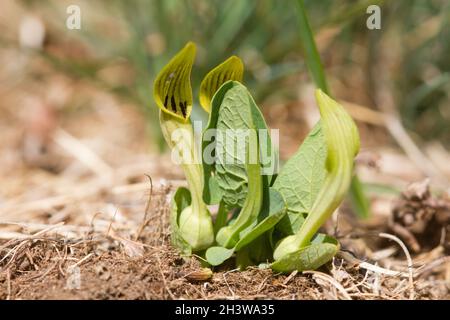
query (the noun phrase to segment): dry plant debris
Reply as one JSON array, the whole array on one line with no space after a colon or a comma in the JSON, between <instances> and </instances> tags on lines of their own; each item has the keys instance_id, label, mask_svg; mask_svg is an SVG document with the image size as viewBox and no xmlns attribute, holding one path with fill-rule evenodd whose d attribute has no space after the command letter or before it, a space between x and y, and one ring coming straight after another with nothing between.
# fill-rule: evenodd
<instances>
[{"instance_id":1,"label":"dry plant debris","mask_svg":"<svg viewBox=\"0 0 450 320\"><path fill-rule=\"evenodd\" d=\"M413 261L413 288L408 281L408 268L403 256L393 257L392 252L388 255L380 253L377 261L373 260L376 256L376 251L369 261L363 261L344 251L327 266L319 271L281 275L267 269L249 268L243 271L232 270L226 266L213 270L202 267L197 258L183 259L169 244L167 195L174 188L159 185L155 188L147 219L147 226L137 240L131 239L143 222L143 216L132 218L119 217L119 211L111 216L100 213L93 217L90 225L21 223L14 226L14 235L21 234L8 240L4 239L0 246L0 299L224 299L408 299L412 289L416 299L450 298L448 291L450 259L444 257L442 248L438 248L427 256L416 256ZM122 195L122 202L131 201L132 195ZM141 206L136 213L145 208L146 200L142 199Z\"/></svg>"}]
</instances>

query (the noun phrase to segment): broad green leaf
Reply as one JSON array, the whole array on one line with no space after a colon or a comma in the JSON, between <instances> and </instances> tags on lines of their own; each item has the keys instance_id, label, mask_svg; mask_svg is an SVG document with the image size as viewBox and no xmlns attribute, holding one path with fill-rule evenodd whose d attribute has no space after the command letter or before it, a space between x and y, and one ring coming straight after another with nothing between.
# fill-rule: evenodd
<instances>
[{"instance_id":1,"label":"broad green leaf","mask_svg":"<svg viewBox=\"0 0 450 320\"><path fill-rule=\"evenodd\" d=\"M312 244L283 256L281 259L277 260L271 264L271 268L275 271L287 273L295 270L299 271L314 270L331 260L339 250L339 246L329 243L325 243L321 244Z\"/></svg>"},{"instance_id":2,"label":"broad green leaf","mask_svg":"<svg viewBox=\"0 0 450 320\"><path fill-rule=\"evenodd\" d=\"M293 212L298 217L298 213L309 213L318 193L324 182L327 172L325 166L327 151L325 140L319 125L316 125L311 131L298 150L286 163L275 181L273 187L281 193L286 201L289 213Z\"/></svg>"},{"instance_id":3,"label":"broad green leaf","mask_svg":"<svg viewBox=\"0 0 450 320\"><path fill-rule=\"evenodd\" d=\"M310 241L321 226L341 203L350 185L353 173L353 166L354 158L359 150L359 136L357 128L355 124L343 107L319 90L316 90L316 97L319 107L321 115L321 124L327 147L327 156L326 163L327 175L310 211L304 222L296 234L285 238L278 244L274 252L274 259L278 261L310 245Z\"/></svg>"},{"instance_id":4,"label":"broad green leaf","mask_svg":"<svg viewBox=\"0 0 450 320\"><path fill-rule=\"evenodd\" d=\"M327 153L325 140L319 124L314 127L301 145L298 150L284 165L273 186L276 189L281 193L286 201L288 212L283 218L277 226L277 230L281 231L284 236L295 234L303 223L305 219L305 215L309 213L317 195L324 182L326 174L325 162Z\"/></svg>"},{"instance_id":5,"label":"broad green leaf","mask_svg":"<svg viewBox=\"0 0 450 320\"><path fill-rule=\"evenodd\" d=\"M190 80L191 69L195 58L196 48L192 42L189 42L179 53L175 55L165 67L161 71L157 76L154 85L154 98L157 105L162 111L183 120L189 119L192 108L193 99L192 96L192 90Z\"/></svg>"},{"instance_id":6,"label":"broad green leaf","mask_svg":"<svg viewBox=\"0 0 450 320\"><path fill-rule=\"evenodd\" d=\"M246 198L248 190L248 178L242 157L246 152L246 144L238 144L239 134L249 129L255 130L268 129L259 110L246 88L237 81L228 81L215 94L211 103L212 107L208 124L203 134L202 145L205 186L211 186L211 179L216 180L221 192L224 201L229 208L242 207ZM276 151L269 137L263 141L258 140L261 155L271 155L273 159L278 159ZM203 195L205 202L212 204L211 196L212 191L205 189ZM263 169L272 167L276 168L276 160L271 160L263 164ZM232 165L219 160L227 160L227 156L233 159L236 155L240 155ZM208 136L212 129L218 129L214 142L212 137ZM204 159L208 156L214 157L215 161L209 162Z\"/></svg>"},{"instance_id":7,"label":"broad green leaf","mask_svg":"<svg viewBox=\"0 0 450 320\"><path fill-rule=\"evenodd\" d=\"M234 248L230 249L218 246L208 248L205 255L207 262L213 266L217 266L221 264L232 256L234 252Z\"/></svg>"},{"instance_id":8,"label":"broad green leaf","mask_svg":"<svg viewBox=\"0 0 450 320\"><path fill-rule=\"evenodd\" d=\"M241 85L237 85L227 91L218 113L217 126L216 155L218 159L215 165L216 176L219 187L222 189L224 202L231 207L242 207L246 199L248 190L247 185L249 179L245 164L245 159L248 147L252 143L256 143L257 140L250 141L250 137L256 137L255 127L253 123L251 112L251 107L247 90ZM241 143L245 134L250 134L245 139L244 143ZM248 156L256 156L254 151Z\"/></svg>"},{"instance_id":9,"label":"broad green leaf","mask_svg":"<svg viewBox=\"0 0 450 320\"><path fill-rule=\"evenodd\" d=\"M190 192L187 188L183 187L179 187L172 198L172 202L170 215L171 233L171 241L174 246L179 249L182 253L186 255L190 255L192 250L190 246L183 238L180 232L178 223L180 214L184 209L190 205L191 201L191 196Z\"/></svg>"},{"instance_id":10,"label":"broad green leaf","mask_svg":"<svg viewBox=\"0 0 450 320\"><path fill-rule=\"evenodd\" d=\"M215 161L217 161L216 148L217 136L213 135L215 134L214 129L216 129L220 107L223 102L225 95L233 86L233 82L229 81L224 84L216 93L213 98L212 105L212 110L210 114L208 123L202 135L202 154L204 177L204 183L205 187L203 191L203 199L208 204L217 204L220 200L213 195L220 193L222 199L223 197L222 192L224 191L217 181L218 179L215 172ZM224 201L224 204L228 205L227 201ZM243 183L246 183L246 179Z\"/></svg>"},{"instance_id":11,"label":"broad green leaf","mask_svg":"<svg viewBox=\"0 0 450 320\"><path fill-rule=\"evenodd\" d=\"M211 109L211 101L214 95L221 86L226 82L230 80L233 80L241 82L243 78L244 68L243 64L240 58L236 56L232 56L209 72L202 81L200 87L200 93L199 97L200 105L204 108L206 112L210 113Z\"/></svg>"}]
</instances>

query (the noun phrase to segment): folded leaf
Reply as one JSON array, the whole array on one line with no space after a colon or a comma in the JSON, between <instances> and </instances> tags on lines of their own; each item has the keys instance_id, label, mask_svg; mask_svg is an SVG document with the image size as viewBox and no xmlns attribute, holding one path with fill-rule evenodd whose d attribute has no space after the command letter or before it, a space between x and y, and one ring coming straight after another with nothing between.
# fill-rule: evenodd
<instances>
[{"instance_id":1,"label":"folded leaf","mask_svg":"<svg viewBox=\"0 0 450 320\"><path fill-rule=\"evenodd\" d=\"M276 239L297 233L304 221L307 214L309 213L318 193L324 182L327 171L325 165L327 152L326 143L319 122L310 132L297 151L286 163L277 177L273 185L283 196L286 202L287 209L287 213L277 225L276 228L278 232Z\"/></svg>"},{"instance_id":2,"label":"folded leaf","mask_svg":"<svg viewBox=\"0 0 450 320\"><path fill-rule=\"evenodd\" d=\"M200 87L200 105L204 108L206 112L210 113L211 109L211 101L214 95L221 86L226 82L230 80L233 80L241 82L243 77L244 69L243 63L240 58L236 56L233 56L228 59L210 71L205 77L202 81Z\"/></svg>"},{"instance_id":3,"label":"folded leaf","mask_svg":"<svg viewBox=\"0 0 450 320\"><path fill-rule=\"evenodd\" d=\"M321 115L321 124L327 147L327 156L326 163L327 175L310 211L299 231L294 235L284 238L277 246L274 252L274 260L279 261L285 259L292 254L310 245L310 241L321 226L330 216L339 205L343 199L350 185L352 175L354 158L359 150L359 136L357 128L355 124L343 107L319 90L316 90L316 97L319 107ZM325 255L332 251L325 250Z\"/></svg>"},{"instance_id":4,"label":"folded leaf","mask_svg":"<svg viewBox=\"0 0 450 320\"><path fill-rule=\"evenodd\" d=\"M358 152L360 147L360 142L358 130L353 120L343 107L320 90L316 90L316 99L318 103L321 116L321 121L323 133L327 144L327 154L326 165L328 172L324 183L314 203L310 213L307 217L298 234L298 239L301 245L306 245L324 222L326 221L342 201L349 188L353 173L354 159Z\"/></svg>"},{"instance_id":5,"label":"folded leaf","mask_svg":"<svg viewBox=\"0 0 450 320\"><path fill-rule=\"evenodd\" d=\"M178 53L172 59L161 71L156 78L154 85L154 98L157 105L163 112L170 114L180 119L186 120L189 119L192 108L193 99L192 96L192 90L190 80L190 76L196 52L196 47L191 41Z\"/></svg>"}]
</instances>

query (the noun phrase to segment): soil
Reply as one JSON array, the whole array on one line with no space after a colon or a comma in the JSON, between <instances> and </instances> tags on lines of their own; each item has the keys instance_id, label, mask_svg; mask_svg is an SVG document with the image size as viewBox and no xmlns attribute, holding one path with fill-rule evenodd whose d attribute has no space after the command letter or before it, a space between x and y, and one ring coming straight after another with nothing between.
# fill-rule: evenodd
<instances>
[{"instance_id":1,"label":"soil","mask_svg":"<svg viewBox=\"0 0 450 320\"><path fill-rule=\"evenodd\" d=\"M353 238L350 234L341 237L342 253L329 264L316 272L294 273L289 275L275 274L269 269L250 268L243 271L236 270L230 265L213 270L203 267L198 258L183 258L170 245L166 201L173 188L166 185L159 190L154 189L149 210L155 213L148 216L143 230L142 221L127 229L119 222L112 220L103 233L95 230L95 220L88 226L70 229L77 236L63 237L65 225L41 226L21 226L21 231L34 227L42 230L21 238L3 241L0 247L0 299L409 299L450 299L448 279L448 258L443 257L444 249L439 246L430 252L415 257L413 283L411 287L406 275L408 270L401 250L396 250L387 243L379 240L380 245L391 250L390 255L379 248L378 253L370 249L360 237ZM356 256L362 257L372 264L399 271L396 277L366 270ZM345 226L353 218L344 213L339 222L343 227L340 233L344 232ZM368 228L365 233L369 240L374 238ZM355 234L362 231L360 224ZM142 230L137 240L132 239Z\"/></svg>"},{"instance_id":2,"label":"soil","mask_svg":"<svg viewBox=\"0 0 450 320\"><path fill-rule=\"evenodd\" d=\"M37 241L28 247L35 260L32 266L25 257L9 269L9 280L2 279L2 288L0 298L23 299L170 299L185 298L189 299L220 298L246 298L250 299L263 298L319 298L323 295L315 288L312 280L305 277L298 277L288 285L283 284L286 276L273 276L269 270L249 270L242 272L218 272L206 281L197 281L191 278L192 274L203 270L195 260L184 261L169 247L162 246L157 252L146 253L143 257L131 259L118 250L103 253L92 251L90 260L80 265L80 282L73 281L68 272L68 266L73 265L73 260L58 261L57 248L61 253L70 246L77 252L67 258L78 259L85 257L83 245L69 245L53 241ZM54 252L54 256L47 254ZM11 289L8 293L8 285Z\"/></svg>"}]
</instances>

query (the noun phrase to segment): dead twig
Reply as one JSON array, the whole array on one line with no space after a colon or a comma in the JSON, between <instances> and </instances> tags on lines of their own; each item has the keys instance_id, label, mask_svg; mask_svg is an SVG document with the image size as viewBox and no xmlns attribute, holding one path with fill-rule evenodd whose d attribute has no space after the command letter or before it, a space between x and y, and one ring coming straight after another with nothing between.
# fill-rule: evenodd
<instances>
[{"instance_id":1,"label":"dead twig","mask_svg":"<svg viewBox=\"0 0 450 320\"><path fill-rule=\"evenodd\" d=\"M379 274L395 277L409 277L408 273L406 273L385 268L357 259L347 252L343 251L339 251L338 256L339 257L354 265L356 267L368 270L373 272Z\"/></svg>"},{"instance_id":2,"label":"dead twig","mask_svg":"<svg viewBox=\"0 0 450 320\"><path fill-rule=\"evenodd\" d=\"M167 291L170 296L172 300L176 300L175 296L174 295L171 291L167 284L166 278L163 271L161 264L161 261L159 255L155 255L157 260L158 264L159 271L162 277L162 279L164 286L165 290Z\"/></svg>"},{"instance_id":3,"label":"dead twig","mask_svg":"<svg viewBox=\"0 0 450 320\"><path fill-rule=\"evenodd\" d=\"M346 300L352 300L351 296L350 296L346 290L340 283L330 276L324 273L316 271L304 271L303 274L312 274L313 278L317 278L330 283L332 285L343 295Z\"/></svg>"},{"instance_id":4,"label":"dead twig","mask_svg":"<svg viewBox=\"0 0 450 320\"><path fill-rule=\"evenodd\" d=\"M150 175L146 175L146 176L149 180L150 184L150 191L146 205L144 213L143 221L137 232L135 236L135 240L138 240L141 235L143 231L150 221L150 219L148 219L148 215L150 210L150 206L152 198L153 192L153 183L152 179Z\"/></svg>"},{"instance_id":5,"label":"dead twig","mask_svg":"<svg viewBox=\"0 0 450 320\"><path fill-rule=\"evenodd\" d=\"M7 270L7 295L6 300L10 300L11 298L11 273L9 267Z\"/></svg>"},{"instance_id":6,"label":"dead twig","mask_svg":"<svg viewBox=\"0 0 450 320\"><path fill-rule=\"evenodd\" d=\"M414 282L413 277L414 277L413 270L413 264L412 259L408 250L405 244L397 237L393 235L385 233L380 233L379 236L385 238L392 240L399 244L406 256L408 264L409 279L410 293L409 299L413 300L415 296Z\"/></svg>"},{"instance_id":7,"label":"dead twig","mask_svg":"<svg viewBox=\"0 0 450 320\"><path fill-rule=\"evenodd\" d=\"M114 170L102 159L93 151L78 139L73 136L69 133L61 128L59 128L55 133L53 138L55 142L65 150L69 154L78 160L95 173L99 176L105 178L110 178L113 176Z\"/></svg>"}]
</instances>

